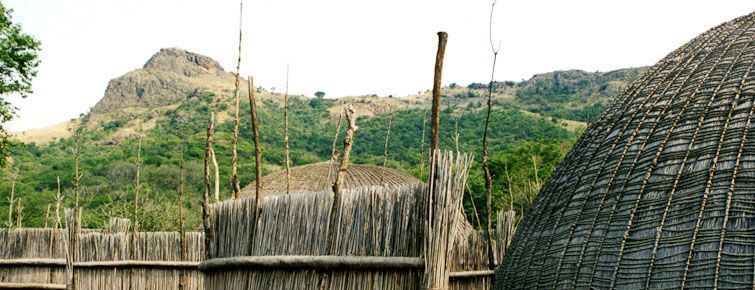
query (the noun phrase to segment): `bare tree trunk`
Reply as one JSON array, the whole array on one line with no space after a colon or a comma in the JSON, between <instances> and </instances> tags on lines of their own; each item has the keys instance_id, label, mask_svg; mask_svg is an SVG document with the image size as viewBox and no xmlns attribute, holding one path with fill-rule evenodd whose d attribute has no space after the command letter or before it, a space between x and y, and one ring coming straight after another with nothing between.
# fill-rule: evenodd
<instances>
[{"instance_id":1,"label":"bare tree trunk","mask_svg":"<svg viewBox=\"0 0 755 290\"><path fill-rule=\"evenodd\" d=\"M465 184L467 192L469 192L470 200L475 218L477 229L482 229L481 224L481 223L473 195L471 194L472 192L470 188L469 187L469 183Z\"/></svg>"},{"instance_id":2,"label":"bare tree trunk","mask_svg":"<svg viewBox=\"0 0 755 290\"><path fill-rule=\"evenodd\" d=\"M432 196L432 194L436 189L436 175L439 173L436 167L439 163L438 160L440 152L439 151L439 139L440 113L440 103L442 84L442 69L446 43L447 43L447 33L441 31L437 33L438 37L438 47L436 57L434 75L434 80L432 96L432 109L431 132L431 140L429 164L428 187L428 192L427 196ZM425 215L428 219L433 216L431 211L433 206L433 201L430 200L426 210Z\"/></svg>"},{"instance_id":3,"label":"bare tree trunk","mask_svg":"<svg viewBox=\"0 0 755 290\"><path fill-rule=\"evenodd\" d=\"M348 124L348 129L345 136L344 141L344 149L341 155L341 159L339 169L332 187L335 196L339 196L340 192L347 169L353 143L358 126L356 126L356 120L355 111L353 107L349 106L346 111L346 117Z\"/></svg>"},{"instance_id":4,"label":"bare tree trunk","mask_svg":"<svg viewBox=\"0 0 755 290\"><path fill-rule=\"evenodd\" d=\"M284 145L285 155L286 181L286 193L290 195L290 185L291 181L290 168L289 140L288 112L289 107L288 96L289 72L289 68L287 64L286 75L286 84L284 98Z\"/></svg>"},{"instance_id":5,"label":"bare tree trunk","mask_svg":"<svg viewBox=\"0 0 755 290\"><path fill-rule=\"evenodd\" d=\"M531 157L533 164L534 176L535 174L536 190L540 191L539 190L541 186L541 183L539 179L538 172L539 170L536 158L537 157L533 154L532 153Z\"/></svg>"},{"instance_id":6,"label":"bare tree trunk","mask_svg":"<svg viewBox=\"0 0 755 290\"><path fill-rule=\"evenodd\" d=\"M9 203L9 207L8 220L5 226L9 229L13 228L14 224L13 219L14 208L14 204L16 200L15 197L15 187L18 173L14 173L12 177L11 188L11 193L9 199L8 198Z\"/></svg>"},{"instance_id":7,"label":"bare tree trunk","mask_svg":"<svg viewBox=\"0 0 755 290\"><path fill-rule=\"evenodd\" d=\"M80 127L75 130L73 138L74 138L73 156L74 160L74 171L73 184L74 198L75 202L74 205L75 215L77 216L79 212L80 181L82 176L79 173L80 144L80 134L82 129L80 124Z\"/></svg>"},{"instance_id":8,"label":"bare tree trunk","mask_svg":"<svg viewBox=\"0 0 755 290\"><path fill-rule=\"evenodd\" d=\"M345 110L344 105L342 100L341 107L338 119L332 144L332 149L328 169L328 175L325 181L326 183L330 183L330 179L332 175L332 169L333 165L337 158L336 155L336 146L338 138L340 132L340 128L343 116Z\"/></svg>"},{"instance_id":9,"label":"bare tree trunk","mask_svg":"<svg viewBox=\"0 0 755 290\"><path fill-rule=\"evenodd\" d=\"M48 203L46 212L45 217L45 219L44 228L48 228L49 224L50 215L51 205L52 204Z\"/></svg>"},{"instance_id":10,"label":"bare tree trunk","mask_svg":"<svg viewBox=\"0 0 755 290\"><path fill-rule=\"evenodd\" d=\"M184 156L185 146L183 142L180 146L179 173L178 204L179 202L179 248L180 252L179 254L181 262L186 260L186 249L184 221L184 178L185 180L184 171L185 171L184 164ZM186 286L185 275L184 271L179 271L179 290L184 290ZM182 140L184 140L185 136L182 136Z\"/></svg>"},{"instance_id":11,"label":"bare tree trunk","mask_svg":"<svg viewBox=\"0 0 755 290\"><path fill-rule=\"evenodd\" d=\"M56 210L55 208L56 214L56 228L61 228L62 226L60 211L62 200L60 178L61 177L57 176L57 183L56 204Z\"/></svg>"},{"instance_id":12,"label":"bare tree trunk","mask_svg":"<svg viewBox=\"0 0 755 290\"><path fill-rule=\"evenodd\" d=\"M16 203L16 208L15 206L16 213L15 211L16 217L15 221L16 223L16 228L20 228L22 227L23 215L23 210L24 208L22 204L22 200L21 198L17 198Z\"/></svg>"},{"instance_id":13,"label":"bare tree trunk","mask_svg":"<svg viewBox=\"0 0 755 290\"><path fill-rule=\"evenodd\" d=\"M424 178L424 158L426 154L425 155L424 149L425 141L426 121L428 121L424 118L423 117L422 132L420 148L420 174L419 178L422 179Z\"/></svg>"},{"instance_id":14,"label":"bare tree trunk","mask_svg":"<svg viewBox=\"0 0 755 290\"><path fill-rule=\"evenodd\" d=\"M455 128L454 139L456 152L460 152L459 145L459 141L460 137L458 127L458 123L459 119L457 117L455 124Z\"/></svg>"},{"instance_id":15,"label":"bare tree trunk","mask_svg":"<svg viewBox=\"0 0 755 290\"><path fill-rule=\"evenodd\" d=\"M220 197L219 198L220 190L220 179L218 161L217 163L216 155L212 146L212 144L210 144L210 148L209 148L211 156L212 163L214 171L214 198L215 202L218 202Z\"/></svg>"},{"instance_id":16,"label":"bare tree trunk","mask_svg":"<svg viewBox=\"0 0 755 290\"><path fill-rule=\"evenodd\" d=\"M232 198L236 200L240 191L237 169L238 165L238 144L239 122L240 92L240 67L241 61L242 39L243 2L243 0L241 0L239 8L239 28L238 55L235 80L235 104L234 127L232 146L231 182L232 186Z\"/></svg>"},{"instance_id":17,"label":"bare tree trunk","mask_svg":"<svg viewBox=\"0 0 755 290\"><path fill-rule=\"evenodd\" d=\"M492 94L494 79L495 68L499 49L493 46L492 35L492 29L493 11L495 3L494 1L491 6L490 20L489 27L491 48L493 52L493 60L491 74L491 79L488 88L487 107L485 123L482 143L483 143L482 153L483 167L485 174L486 201L487 213L487 226L486 231L488 242L489 265L490 269L494 269L497 264L496 258L497 256L495 252L496 248L494 244L493 231L493 219L492 193L493 189L492 176L490 169L487 141L492 104Z\"/></svg>"},{"instance_id":18,"label":"bare tree trunk","mask_svg":"<svg viewBox=\"0 0 755 290\"><path fill-rule=\"evenodd\" d=\"M206 144L204 162L204 177L205 191L202 200L202 218L204 231L205 235L204 236L205 258L209 260L212 256L212 252L210 246L212 238L212 233L209 220L209 202L212 189L210 181L210 161L212 153L212 142L214 130L214 114L212 111L208 122Z\"/></svg>"},{"instance_id":19,"label":"bare tree trunk","mask_svg":"<svg viewBox=\"0 0 755 290\"><path fill-rule=\"evenodd\" d=\"M250 106L250 111L253 135L253 140L255 148L256 178L255 185L256 210L255 215L255 219L258 219L261 211L262 185L262 159L259 132L259 127L257 113L256 100L254 96L253 84L253 80L252 76L248 76L248 94Z\"/></svg>"},{"instance_id":20,"label":"bare tree trunk","mask_svg":"<svg viewBox=\"0 0 755 290\"><path fill-rule=\"evenodd\" d=\"M392 114L389 119L386 135L386 138L384 148L384 158L383 167L386 167L387 165L388 153L388 148L390 137L390 133L392 125L392 121L393 117Z\"/></svg>"},{"instance_id":21,"label":"bare tree trunk","mask_svg":"<svg viewBox=\"0 0 755 290\"><path fill-rule=\"evenodd\" d=\"M435 64L433 89L432 94L432 113L431 144L430 148L433 155L435 150L439 148L439 137L440 115L440 102L442 86L441 82L442 80L442 70L446 44L448 35L444 32L438 32L439 41Z\"/></svg>"},{"instance_id":22,"label":"bare tree trunk","mask_svg":"<svg viewBox=\"0 0 755 290\"><path fill-rule=\"evenodd\" d=\"M139 204L141 184L140 181L140 174L142 162L141 152L142 142L142 138L143 137L139 136L137 151L137 157L135 161L136 166L135 187L134 208L133 217L134 221L132 229L134 233L139 232Z\"/></svg>"},{"instance_id":23,"label":"bare tree trunk","mask_svg":"<svg viewBox=\"0 0 755 290\"><path fill-rule=\"evenodd\" d=\"M344 177L347 171L352 147L358 126L356 126L356 118L354 108L350 105L346 110L345 114L348 124L348 128L343 142L344 146L340 162L339 169L336 175L332 188L334 194L333 201L329 215L328 232L326 242L326 255L331 255L334 241L335 230L336 214L340 200L340 195ZM320 283L320 289L322 290L326 289L329 282L329 275L326 271L321 278Z\"/></svg>"},{"instance_id":24,"label":"bare tree trunk","mask_svg":"<svg viewBox=\"0 0 755 290\"><path fill-rule=\"evenodd\" d=\"M508 185L508 189L510 197L510 209L508 209L512 211L514 210L513 205L514 207L514 199L512 185L512 180L509 174L508 168L506 162L504 165L504 171L506 175Z\"/></svg>"}]
</instances>

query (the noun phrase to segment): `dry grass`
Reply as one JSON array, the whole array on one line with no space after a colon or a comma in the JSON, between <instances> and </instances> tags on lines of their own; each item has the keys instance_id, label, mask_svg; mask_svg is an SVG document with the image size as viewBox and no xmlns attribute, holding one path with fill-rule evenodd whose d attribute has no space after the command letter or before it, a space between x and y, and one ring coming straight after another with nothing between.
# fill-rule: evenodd
<instances>
[{"instance_id":1,"label":"dry grass","mask_svg":"<svg viewBox=\"0 0 755 290\"><path fill-rule=\"evenodd\" d=\"M76 120L68 121L47 127L39 128L16 132L11 132L11 138L26 143L46 144L54 140L61 138L67 138L72 135L69 128L76 126L78 123L78 119Z\"/></svg>"},{"instance_id":2,"label":"dry grass","mask_svg":"<svg viewBox=\"0 0 755 290\"><path fill-rule=\"evenodd\" d=\"M369 165L350 164L347 171L343 189L356 189L366 187L377 187L381 186L394 187L410 184L421 183L418 179L389 168ZM335 173L338 169L338 163L321 162L312 164L293 167L291 169L291 193L329 191L335 179L335 174L331 174L330 180L327 179L329 166L332 173ZM267 175L262 178L263 190L263 195L277 195L286 193L286 171L282 170ZM253 196L255 193L255 188L254 183L242 188L241 195Z\"/></svg>"}]
</instances>

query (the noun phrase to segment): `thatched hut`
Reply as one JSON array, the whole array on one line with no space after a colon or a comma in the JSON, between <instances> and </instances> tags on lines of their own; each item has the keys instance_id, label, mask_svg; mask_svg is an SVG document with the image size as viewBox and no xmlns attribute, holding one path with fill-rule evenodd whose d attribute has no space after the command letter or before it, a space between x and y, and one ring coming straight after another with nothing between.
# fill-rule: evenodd
<instances>
[{"instance_id":1,"label":"thatched hut","mask_svg":"<svg viewBox=\"0 0 755 290\"><path fill-rule=\"evenodd\" d=\"M541 191L520 225L504 262L497 272L497 289L527 288L534 289L575 288L615 289L754 288L755 274L755 137L750 135L755 107L755 13L738 18L707 31L664 58L615 99L598 121L590 126Z\"/></svg>"},{"instance_id":2,"label":"thatched hut","mask_svg":"<svg viewBox=\"0 0 755 290\"><path fill-rule=\"evenodd\" d=\"M344 182L343 189L358 189L372 186L395 187L412 184L420 183L421 181L411 176L402 173L396 170L384 167L370 165L350 164L348 167ZM311 164L293 167L290 168L291 184L291 188L290 193L312 192L318 192L330 190L337 174L339 163L320 162ZM263 195L275 195L286 194L287 181L286 170L281 170L267 175L262 178L263 190ZM241 196L255 196L255 184L253 183L242 189Z\"/></svg>"}]
</instances>

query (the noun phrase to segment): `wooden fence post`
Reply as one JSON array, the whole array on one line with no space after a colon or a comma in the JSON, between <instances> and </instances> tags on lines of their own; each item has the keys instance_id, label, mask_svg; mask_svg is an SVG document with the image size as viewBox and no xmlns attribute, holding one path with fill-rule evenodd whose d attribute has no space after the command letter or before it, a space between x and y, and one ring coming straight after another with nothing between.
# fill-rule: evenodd
<instances>
[{"instance_id":1,"label":"wooden fence post","mask_svg":"<svg viewBox=\"0 0 755 290\"><path fill-rule=\"evenodd\" d=\"M442 86L441 82L442 80L442 69L448 34L442 31L437 33L439 38L434 71L434 81L432 95L432 111L431 146L431 154L437 149L439 149L439 141L440 111L440 101Z\"/></svg>"},{"instance_id":2,"label":"wooden fence post","mask_svg":"<svg viewBox=\"0 0 755 290\"><path fill-rule=\"evenodd\" d=\"M256 173L255 188L255 199L256 203L255 216L255 225L261 213L262 203L261 199L262 197L262 159L259 132L259 127L257 115L256 100L254 96L253 76L248 76L248 95L250 106L250 113L252 128L255 156L255 169Z\"/></svg>"},{"instance_id":3,"label":"wooden fence post","mask_svg":"<svg viewBox=\"0 0 755 290\"><path fill-rule=\"evenodd\" d=\"M76 272L73 265L77 260L78 236L80 232L80 216L77 209L65 209L66 233L67 237L64 239L66 250L66 281L67 289L74 290L78 289L77 278Z\"/></svg>"},{"instance_id":4,"label":"wooden fence post","mask_svg":"<svg viewBox=\"0 0 755 290\"><path fill-rule=\"evenodd\" d=\"M202 218L204 234L205 259L211 259L212 253L210 246L212 238L212 232L210 227L209 214L209 209L210 195L212 191L210 180L210 159L213 158L212 143L214 128L214 113L211 112L210 117L208 122L206 144L204 162L204 178L205 192L202 199ZM217 187L216 189L216 203L217 201ZM216 183L217 181L217 174L216 176Z\"/></svg>"},{"instance_id":5,"label":"wooden fence post","mask_svg":"<svg viewBox=\"0 0 755 290\"><path fill-rule=\"evenodd\" d=\"M434 70L434 79L432 97L431 137L428 185L425 200L425 236L423 257L425 266L423 285L425 289L442 290L448 289L448 270L446 259L452 243L449 226L449 218L458 210L454 206L448 207L449 195L444 192L435 192L446 189L437 186L440 176L438 171L440 162L439 141L441 82L443 62L448 35L444 32L438 32L438 46ZM463 186L461 192L463 193Z\"/></svg>"}]
</instances>

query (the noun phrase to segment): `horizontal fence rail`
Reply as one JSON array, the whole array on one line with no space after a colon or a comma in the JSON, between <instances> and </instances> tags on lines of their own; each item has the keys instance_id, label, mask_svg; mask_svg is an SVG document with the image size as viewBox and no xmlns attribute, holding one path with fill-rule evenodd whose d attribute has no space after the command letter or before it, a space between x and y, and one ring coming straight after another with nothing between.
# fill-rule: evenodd
<instances>
[{"instance_id":1,"label":"horizontal fence rail","mask_svg":"<svg viewBox=\"0 0 755 290\"><path fill-rule=\"evenodd\" d=\"M323 270L346 269L392 270L403 269L420 269L424 267L423 261L417 257L397 257L375 256L317 256L297 255L295 256L249 256L211 259L203 262L199 265L199 269L205 272L236 268L255 269L304 269Z\"/></svg>"},{"instance_id":2,"label":"horizontal fence rail","mask_svg":"<svg viewBox=\"0 0 755 290\"><path fill-rule=\"evenodd\" d=\"M64 284L38 283L24 283L4 282L0 282L0 289L67 289L66 285Z\"/></svg>"}]
</instances>

